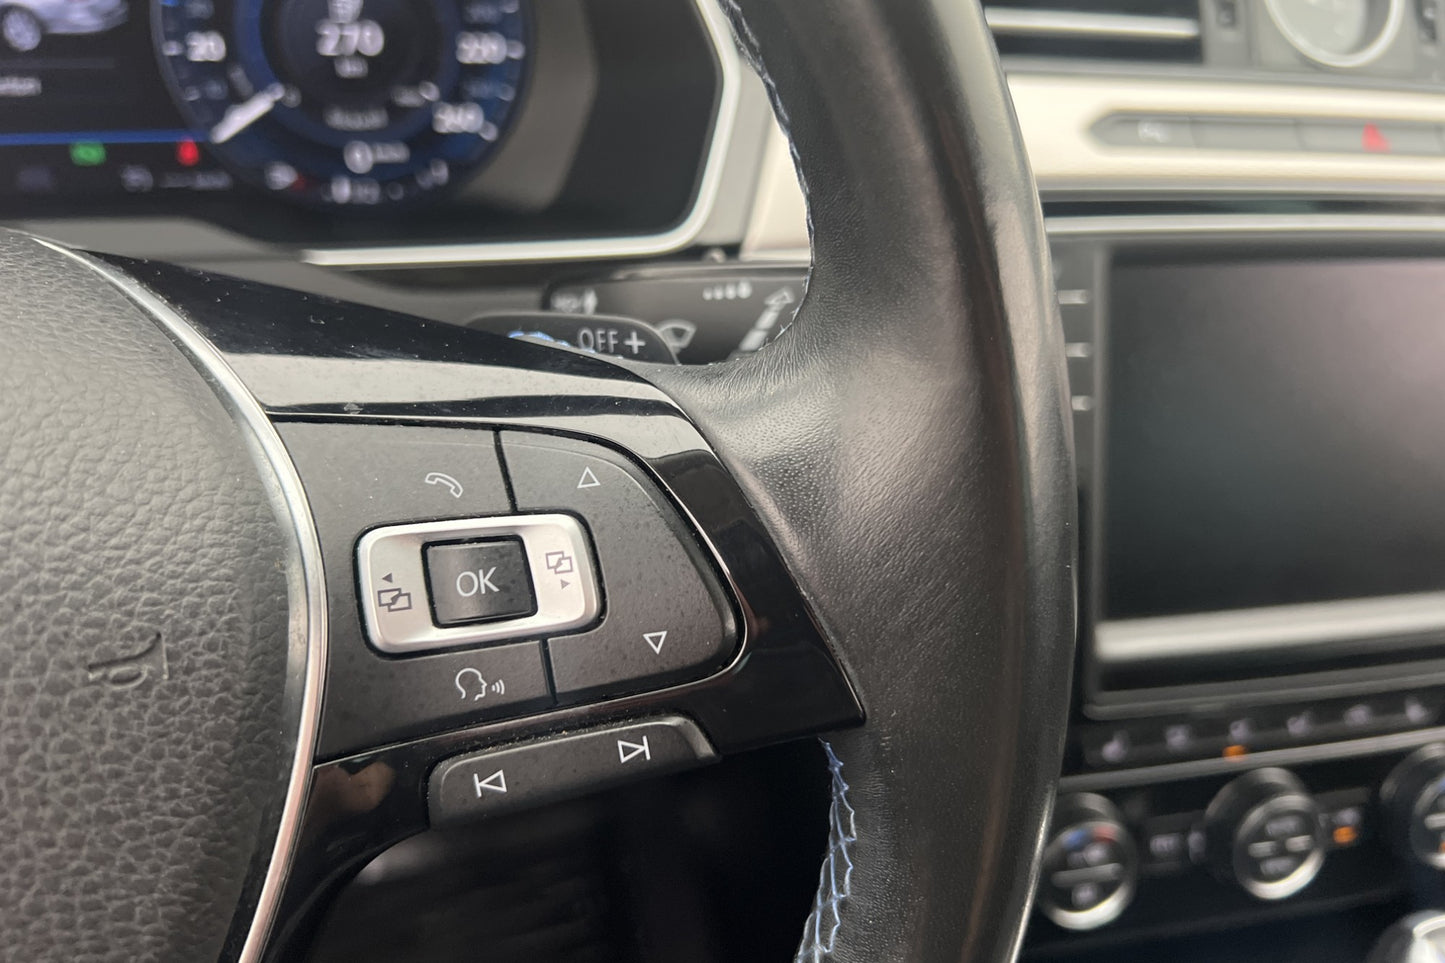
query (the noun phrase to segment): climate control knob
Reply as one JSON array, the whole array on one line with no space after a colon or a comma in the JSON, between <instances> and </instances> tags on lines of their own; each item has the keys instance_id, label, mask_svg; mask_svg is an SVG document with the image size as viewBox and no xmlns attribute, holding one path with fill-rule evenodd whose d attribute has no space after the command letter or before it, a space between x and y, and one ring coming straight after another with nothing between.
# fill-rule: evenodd
<instances>
[{"instance_id":1,"label":"climate control knob","mask_svg":"<svg viewBox=\"0 0 1445 963\"><path fill-rule=\"evenodd\" d=\"M1433 744L1420 749L1400 763L1387 778L1381 789L1381 799L1386 811L1387 824L1392 843L1400 854L1436 869L1445 869L1445 744Z\"/></svg>"},{"instance_id":2,"label":"climate control knob","mask_svg":"<svg viewBox=\"0 0 1445 963\"><path fill-rule=\"evenodd\" d=\"M1235 882L1252 895L1263 900L1280 900L1298 893L1312 882L1324 862L1325 840L1318 807L1301 782L1288 771L1274 768L1253 771L1229 783L1216 795L1206 811L1205 826L1209 861L1218 876Z\"/></svg>"},{"instance_id":3,"label":"climate control knob","mask_svg":"<svg viewBox=\"0 0 1445 963\"><path fill-rule=\"evenodd\" d=\"M1074 794L1059 799L1043 856L1038 896L1039 909L1056 925L1070 930L1090 930L1116 920L1133 897L1138 868L1137 849L1116 808L1106 798L1091 794Z\"/></svg>"}]
</instances>

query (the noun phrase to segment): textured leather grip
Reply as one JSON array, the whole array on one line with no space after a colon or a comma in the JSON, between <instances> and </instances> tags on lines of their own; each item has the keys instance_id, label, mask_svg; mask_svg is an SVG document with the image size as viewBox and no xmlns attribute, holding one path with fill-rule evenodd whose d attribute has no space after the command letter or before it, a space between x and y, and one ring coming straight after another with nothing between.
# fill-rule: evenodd
<instances>
[{"instance_id":1,"label":"textured leather grip","mask_svg":"<svg viewBox=\"0 0 1445 963\"><path fill-rule=\"evenodd\" d=\"M290 767L295 725L285 701L289 644L285 538L245 440L210 387L150 318L85 265L28 237L0 231L0 453L0 959L20 961L213 961L235 955L254 903L258 852L264 869Z\"/></svg>"}]
</instances>

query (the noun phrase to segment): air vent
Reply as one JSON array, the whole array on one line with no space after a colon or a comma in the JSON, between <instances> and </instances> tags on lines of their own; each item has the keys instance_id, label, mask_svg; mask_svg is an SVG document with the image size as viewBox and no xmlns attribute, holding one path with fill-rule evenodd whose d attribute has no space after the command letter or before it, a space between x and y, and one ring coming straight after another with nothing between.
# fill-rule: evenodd
<instances>
[{"instance_id":1,"label":"air vent","mask_svg":"<svg viewBox=\"0 0 1445 963\"><path fill-rule=\"evenodd\" d=\"M990 0L984 11L1003 56L1084 60L1142 62L1197 63L1201 61L1201 34L1198 0Z\"/></svg>"}]
</instances>

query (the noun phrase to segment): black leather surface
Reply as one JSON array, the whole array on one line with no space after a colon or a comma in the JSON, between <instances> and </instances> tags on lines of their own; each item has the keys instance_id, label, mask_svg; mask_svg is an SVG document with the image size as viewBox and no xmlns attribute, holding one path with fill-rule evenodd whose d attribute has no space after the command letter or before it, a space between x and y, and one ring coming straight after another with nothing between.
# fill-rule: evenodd
<instances>
[{"instance_id":1,"label":"black leather surface","mask_svg":"<svg viewBox=\"0 0 1445 963\"><path fill-rule=\"evenodd\" d=\"M226 938L257 852L268 852L291 750L283 697L287 665L287 589L283 535L239 431L204 381L154 323L94 273L27 237L0 231L0 639L0 959L11 961L209 961L235 954Z\"/></svg>"},{"instance_id":2,"label":"black leather surface","mask_svg":"<svg viewBox=\"0 0 1445 963\"><path fill-rule=\"evenodd\" d=\"M1038 849L1060 763L1072 653L1075 514L1063 356L1037 200L982 13L971 0L744 0L730 9L744 42L758 54L801 166L813 232L814 271L798 321L775 344L749 359L709 369L648 372L696 418L764 516L852 675L869 715L864 728L835 735L835 838L799 959L994 963L1012 958L1021 935Z\"/></svg>"}]
</instances>

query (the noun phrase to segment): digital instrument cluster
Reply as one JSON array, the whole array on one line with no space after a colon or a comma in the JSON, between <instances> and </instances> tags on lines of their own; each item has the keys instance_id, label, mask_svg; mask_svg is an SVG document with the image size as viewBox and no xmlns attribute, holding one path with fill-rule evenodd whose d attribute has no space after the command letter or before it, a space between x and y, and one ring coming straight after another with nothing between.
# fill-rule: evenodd
<instances>
[{"instance_id":1,"label":"digital instrument cluster","mask_svg":"<svg viewBox=\"0 0 1445 963\"><path fill-rule=\"evenodd\" d=\"M0 203L13 209L44 210L47 200L253 190L293 204L315 208L372 209L439 196L483 167L508 132L526 83L532 33L530 12L522 0L151 0L9 0L0 10Z\"/></svg>"}]
</instances>

